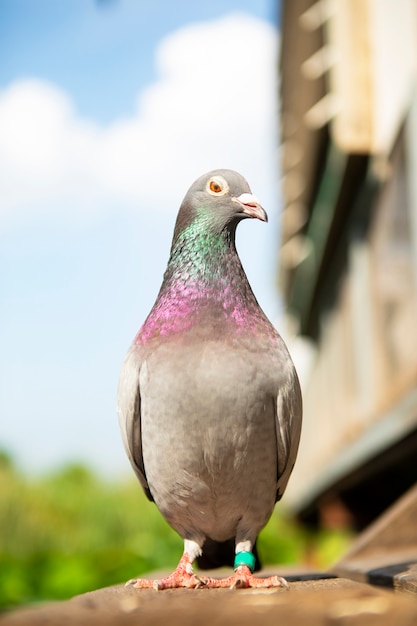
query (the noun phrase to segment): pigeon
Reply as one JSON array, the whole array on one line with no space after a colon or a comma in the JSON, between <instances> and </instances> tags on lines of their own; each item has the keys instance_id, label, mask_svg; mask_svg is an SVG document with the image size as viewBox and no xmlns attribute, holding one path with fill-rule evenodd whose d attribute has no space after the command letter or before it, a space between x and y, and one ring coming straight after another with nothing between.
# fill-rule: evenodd
<instances>
[{"instance_id":1,"label":"pigeon","mask_svg":"<svg viewBox=\"0 0 417 626\"><path fill-rule=\"evenodd\" d=\"M138 588L270 587L287 585L280 576L261 578L253 574L259 565L255 541L270 517L276 502L282 497L295 462L301 430L302 402L298 377L284 341L261 309L252 291L235 247L235 229L242 219L253 218L267 222L267 214L243 177L233 170L219 169L204 174L193 183L182 202L176 221L169 260L155 304L133 341L122 367L118 389L118 413L124 445L129 459L145 493L184 541L184 552L174 572L160 580L136 579L128 582ZM193 564L196 560L205 568L233 565L234 573L224 578L207 577L194 573Z\"/></svg>"}]
</instances>

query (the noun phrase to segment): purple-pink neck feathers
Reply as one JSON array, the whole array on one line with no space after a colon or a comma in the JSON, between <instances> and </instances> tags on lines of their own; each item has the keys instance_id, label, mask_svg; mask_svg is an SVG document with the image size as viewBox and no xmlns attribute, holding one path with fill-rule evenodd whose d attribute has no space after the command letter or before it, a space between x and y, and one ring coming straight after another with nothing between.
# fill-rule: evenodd
<instances>
[{"instance_id":1,"label":"purple-pink neck feathers","mask_svg":"<svg viewBox=\"0 0 417 626\"><path fill-rule=\"evenodd\" d=\"M136 338L137 343L145 343L157 337L168 337L191 331L196 328L210 336L219 332L254 333L258 330L265 332L266 325L273 332L272 327L260 308L250 287L236 251L233 238L229 233L212 234L200 229L193 223L182 232L173 246L162 286L154 306Z\"/></svg>"}]
</instances>

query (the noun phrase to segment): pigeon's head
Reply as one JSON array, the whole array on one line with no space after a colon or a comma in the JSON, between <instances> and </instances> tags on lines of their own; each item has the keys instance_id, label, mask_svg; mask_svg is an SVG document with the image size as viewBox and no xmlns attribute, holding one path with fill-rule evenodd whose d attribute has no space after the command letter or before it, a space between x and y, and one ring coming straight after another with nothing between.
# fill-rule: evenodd
<instances>
[{"instance_id":1,"label":"pigeon's head","mask_svg":"<svg viewBox=\"0 0 417 626\"><path fill-rule=\"evenodd\" d=\"M189 225L197 219L208 229L217 232L226 230L234 231L238 222L246 218L256 218L266 222L268 217L257 198L253 195L245 178L235 171L226 169L217 169L209 172L201 176L192 184L183 201L178 215L174 238Z\"/></svg>"}]
</instances>

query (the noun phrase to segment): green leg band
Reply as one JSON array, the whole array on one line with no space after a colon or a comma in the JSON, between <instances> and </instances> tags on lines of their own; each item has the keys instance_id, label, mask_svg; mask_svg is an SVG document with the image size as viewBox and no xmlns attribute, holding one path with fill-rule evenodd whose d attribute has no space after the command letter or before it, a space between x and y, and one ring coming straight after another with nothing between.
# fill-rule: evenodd
<instances>
[{"instance_id":1,"label":"green leg band","mask_svg":"<svg viewBox=\"0 0 417 626\"><path fill-rule=\"evenodd\" d=\"M247 551L243 551L236 554L234 562L234 571L240 566L247 566L253 574L255 567L256 559L253 553Z\"/></svg>"}]
</instances>

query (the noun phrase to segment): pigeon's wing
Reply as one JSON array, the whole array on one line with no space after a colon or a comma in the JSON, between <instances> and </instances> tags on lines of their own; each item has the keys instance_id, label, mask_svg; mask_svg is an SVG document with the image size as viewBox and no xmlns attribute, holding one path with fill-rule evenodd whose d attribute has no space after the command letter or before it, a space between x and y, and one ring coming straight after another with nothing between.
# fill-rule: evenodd
<instances>
[{"instance_id":1,"label":"pigeon's wing","mask_svg":"<svg viewBox=\"0 0 417 626\"><path fill-rule=\"evenodd\" d=\"M300 387L297 375L295 369L291 363L289 374L285 383L280 387L276 401L276 424L277 446L277 476L278 474L276 500L278 501L282 496L284 492L295 463L301 431L302 415L302 399Z\"/></svg>"},{"instance_id":2,"label":"pigeon's wing","mask_svg":"<svg viewBox=\"0 0 417 626\"><path fill-rule=\"evenodd\" d=\"M140 377L140 372L142 365L142 355L137 347L134 343L129 351L123 364L119 380L117 402L117 409L123 441L128 457L143 488L148 498L153 500L145 474L142 451L141 418Z\"/></svg>"}]
</instances>

